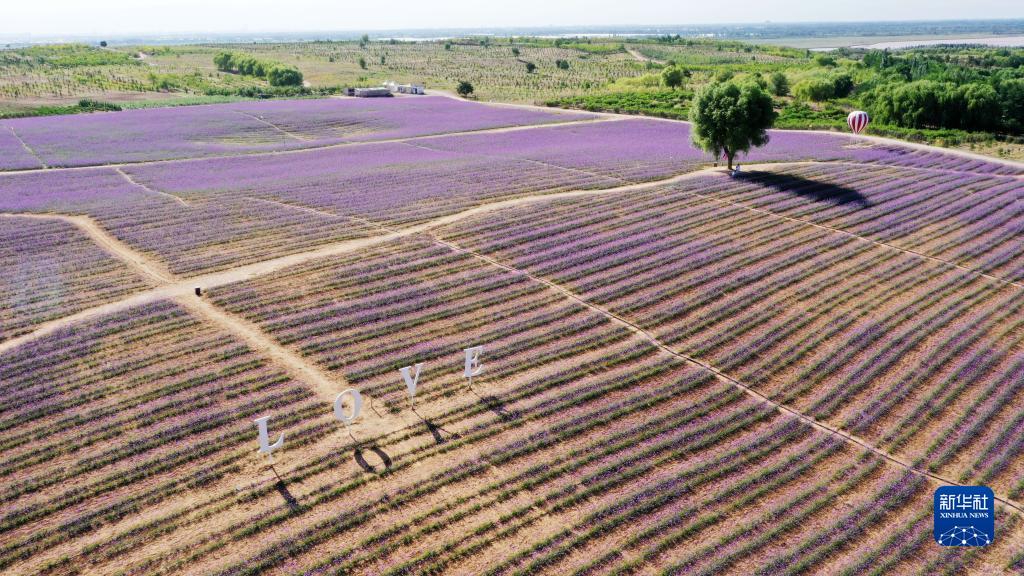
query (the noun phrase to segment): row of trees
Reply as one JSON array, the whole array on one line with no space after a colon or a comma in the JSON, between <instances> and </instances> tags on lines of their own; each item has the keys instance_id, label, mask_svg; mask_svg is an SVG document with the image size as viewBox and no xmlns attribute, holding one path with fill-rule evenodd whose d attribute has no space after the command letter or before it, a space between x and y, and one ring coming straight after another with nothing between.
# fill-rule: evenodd
<instances>
[{"instance_id":1,"label":"row of trees","mask_svg":"<svg viewBox=\"0 0 1024 576\"><path fill-rule=\"evenodd\" d=\"M266 79L271 86L301 86L303 82L302 72L293 67L278 63L259 60L250 56L234 52L220 52L214 58L214 62L218 70Z\"/></svg>"},{"instance_id":2,"label":"row of trees","mask_svg":"<svg viewBox=\"0 0 1024 576\"><path fill-rule=\"evenodd\" d=\"M946 128L1019 134L1024 133L1024 51L1020 50L946 46L907 52L871 51L863 55L862 64L878 76L857 91L862 105L872 113L875 121L910 128Z\"/></svg>"},{"instance_id":3,"label":"row of trees","mask_svg":"<svg viewBox=\"0 0 1024 576\"><path fill-rule=\"evenodd\" d=\"M990 84L978 83L957 84L927 80L922 80L906 83L882 85L864 94L863 100L878 122L913 128L936 127L986 131L1005 131L1016 133L1024 132L1024 78L1001 82L999 91Z\"/></svg>"}]
</instances>

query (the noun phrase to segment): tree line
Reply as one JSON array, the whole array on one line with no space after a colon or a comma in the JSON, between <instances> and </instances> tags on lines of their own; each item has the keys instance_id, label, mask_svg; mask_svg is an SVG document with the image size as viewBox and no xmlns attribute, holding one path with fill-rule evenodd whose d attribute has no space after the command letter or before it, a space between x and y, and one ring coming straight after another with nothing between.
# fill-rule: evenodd
<instances>
[{"instance_id":1,"label":"tree line","mask_svg":"<svg viewBox=\"0 0 1024 576\"><path fill-rule=\"evenodd\" d=\"M860 100L877 122L909 128L946 128L1019 134L1024 133L1024 51L1003 49L957 49L941 47L896 55L887 51L870 51L862 57L863 65L879 75L857 90Z\"/></svg>"},{"instance_id":2,"label":"tree line","mask_svg":"<svg viewBox=\"0 0 1024 576\"><path fill-rule=\"evenodd\" d=\"M214 58L214 62L218 70L266 79L271 86L301 86L303 82L303 75L298 69L276 62L260 60L247 55L235 52L220 52Z\"/></svg>"}]
</instances>

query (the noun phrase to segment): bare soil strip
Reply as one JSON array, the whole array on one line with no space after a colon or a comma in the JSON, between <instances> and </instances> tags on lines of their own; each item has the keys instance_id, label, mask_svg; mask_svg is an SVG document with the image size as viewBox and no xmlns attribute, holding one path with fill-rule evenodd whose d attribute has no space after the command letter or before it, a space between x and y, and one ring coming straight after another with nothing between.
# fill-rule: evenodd
<instances>
[{"instance_id":1,"label":"bare soil strip","mask_svg":"<svg viewBox=\"0 0 1024 576\"><path fill-rule=\"evenodd\" d=\"M148 192L166 197L175 201L186 207L190 207L190 205L182 198L173 194L154 189L135 180L128 174L118 167L114 169L119 175L129 183Z\"/></svg>"},{"instance_id":2,"label":"bare soil strip","mask_svg":"<svg viewBox=\"0 0 1024 576\"><path fill-rule=\"evenodd\" d=\"M660 65L664 65L666 62L662 60L649 57L644 55L637 50L631 47L626 49L627 53L631 55L636 60L644 63L651 62Z\"/></svg>"},{"instance_id":3,"label":"bare soil strip","mask_svg":"<svg viewBox=\"0 0 1024 576\"><path fill-rule=\"evenodd\" d=\"M103 249L116 258L124 262L143 275L159 284L167 284L174 283L178 280L160 263L140 253L122 242L101 227L89 217L57 214L41 214L19 213L17 214L0 214L4 217L27 218L47 220L60 220L72 224L84 233Z\"/></svg>"},{"instance_id":4,"label":"bare soil strip","mask_svg":"<svg viewBox=\"0 0 1024 576\"><path fill-rule=\"evenodd\" d=\"M641 336L660 349L680 359L711 372L722 381L732 385L743 391L756 400L769 405L806 423L827 434L836 436L863 449L868 450L884 459L913 473L944 484L962 485L953 480L916 467L912 464L877 447L865 440L775 401L712 365L698 359L679 352L664 344L644 328L600 306L590 302L565 287L515 267L503 263L475 251L463 248L450 242L435 238L435 241L459 252L471 255L492 265L525 276L558 292ZM995 499L1018 512L1024 513L1024 505L997 494Z\"/></svg>"},{"instance_id":5,"label":"bare soil strip","mask_svg":"<svg viewBox=\"0 0 1024 576\"><path fill-rule=\"evenodd\" d=\"M347 383L341 378L333 377L317 367L314 363L308 362L299 355L278 343L271 337L264 333L260 327L246 320L217 308L206 299L186 296L180 296L174 300L195 315L209 321L225 331L241 339L252 349L270 359L278 366L284 369L291 377L308 385L327 403L333 403L338 393L347 388Z\"/></svg>"},{"instance_id":6,"label":"bare soil strip","mask_svg":"<svg viewBox=\"0 0 1024 576\"><path fill-rule=\"evenodd\" d=\"M9 126L10 131L15 138L19 141L23 148L39 162L43 169L48 169L49 167L44 161L20 136L16 131L13 126Z\"/></svg>"},{"instance_id":7,"label":"bare soil strip","mask_svg":"<svg viewBox=\"0 0 1024 576\"><path fill-rule=\"evenodd\" d=\"M305 142L310 140L307 139L292 133L256 115L240 111L236 111L237 113L248 117L269 127L292 139Z\"/></svg>"},{"instance_id":8,"label":"bare soil strip","mask_svg":"<svg viewBox=\"0 0 1024 576\"><path fill-rule=\"evenodd\" d=\"M242 197L248 200L296 210L320 216L339 219L353 219L351 217L309 207L267 199L248 196Z\"/></svg>"},{"instance_id":9,"label":"bare soil strip","mask_svg":"<svg viewBox=\"0 0 1024 576\"><path fill-rule=\"evenodd\" d=\"M61 220L73 224L85 233L100 247L114 257L122 261L138 273L162 286L158 289L146 291L123 300L92 308L62 319L63 322L46 323L31 334L49 333L69 325L71 319L78 321L124 309L128 307L165 298L171 298L198 317L207 320L244 341L255 351L263 354L294 378L307 384L328 403L333 402L336 395L346 387L346 382L337 378L333 378L313 364L305 361L302 357L283 346L267 335L255 324L219 309L204 299L189 295L188 285L169 272L158 262L132 249L105 231L89 218L82 216L48 215L23 215L28 218Z\"/></svg>"}]
</instances>

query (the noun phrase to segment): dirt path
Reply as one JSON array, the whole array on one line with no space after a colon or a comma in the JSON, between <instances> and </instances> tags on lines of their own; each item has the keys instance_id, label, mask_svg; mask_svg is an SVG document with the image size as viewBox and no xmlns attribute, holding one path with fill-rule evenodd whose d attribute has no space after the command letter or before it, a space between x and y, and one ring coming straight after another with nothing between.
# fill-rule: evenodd
<instances>
[{"instance_id":1,"label":"dirt path","mask_svg":"<svg viewBox=\"0 0 1024 576\"><path fill-rule=\"evenodd\" d=\"M772 406L781 412L804 422L821 432L837 437L844 441L871 452L887 461L915 474L943 484L954 485L963 485L955 480L916 467L911 463L875 446L866 440L811 417L797 410L775 401L709 363L682 353L668 346L647 330L631 321L587 300L574 292L556 283L532 274L528 271L505 264L495 259L444 240L435 238L436 242L459 252L471 255L496 267L522 275L559 293L589 309L604 316L616 324L626 328L665 352L712 373L721 381L740 389L758 402ZM1020 513L1024 513L1024 504L997 494L995 499Z\"/></svg>"},{"instance_id":2,"label":"dirt path","mask_svg":"<svg viewBox=\"0 0 1024 576\"><path fill-rule=\"evenodd\" d=\"M49 167L41 157L22 139L13 126L8 126L9 129L14 138L17 139L25 151L35 158L43 169L48 169Z\"/></svg>"},{"instance_id":3,"label":"dirt path","mask_svg":"<svg viewBox=\"0 0 1024 576\"><path fill-rule=\"evenodd\" d=\"M135 180L128 174L119 167L114 169L122 178L132 185L140 188L147 192L169 198L186 207L192 207L183 198L169 193L154 189Z\"/></svg>"},{"instance_id":4,"label":"dirt path","mask_svg":"<svg viewBox=\"0 0 1024 576\"><path fill-rule=\"evenodd\" d=\"M304 142L310 141L309 140L285 130L273 123L268 121L257 115L241 111L235 110L236 113L250 118L271 128L287 137Z\"/></svg>"},{"instance_id":5,"label":"dirt path","mask_svg":"<svg viewBox=\"0 0 1024 576\"><path fill-rule=\"evenodd\" d=\"M646 56L644 55L634 48L630 47L627 47L626 50L632 57L638 61L646 63L652 63L660 65L664 65L665 61Z\"/></svg>"},{"instance_id":6,"label":"dirt path","mask_svg":"<svg viewBox=\"0 0 1024 576\"><path fill-rule=\"evenodd\" d=\"M165 298L175 298L193 293L195 287L208 289L256 278L319 259L346 254L421 233L482 214L536 203L597 195L636 191L667 185L710 174L725 174L724 168L706 168L661 180L601 189L580 190L518 197L484 204L406 228L394 229L381 224L357 218L382 230L383 234L323 245L314 249L185 279L178 279L167 273L161 272L162 266L153 260L143 256L113 238L87 217L48 215L10 215L43 218L61 218L78 225L100 244L108 246L123 260L149 268L148 276L159 280L161 287L133 295L120 301L94 307L64 318L54 320L40 325L31 332L0 343L0 353L52 333L61 328L99 316L123 310L144 303ZM1024 284L991 275L945 260L843 231L737 204L741 208L758 211L770 216L787 219L845 235L883 247L944 264L996 282L1024 289ZM747 170L770 169L819 164L818 162L790 162L773 164L747 164ZM708 197L719 202L729 202Z\"/></svg>"},{"instance_id":7,"label":"dirt path","mask_svg":"<svg viewBox=\"0 0 1024 576\"><path fill-rule=\"evenodd\" d=\"M161 263L136 251L110 234L89 217L55 214L41 214L19 213L17 214L0 214L5 217L26 218L45 220L60 220L71 224L79 229L104 250L119 260L123 261L133 269L158 284L168 284L178 281Z\"/></svg>"},{"instance_id":8,"label":"dirt path","mask_svg":"<svg viewBox=\"0 0 1024 576\"><path fill-rule=\"evenodd\" d=\"M242 340L257 353L266 357L285 370L291 377L308 385L327 403L333 403L337 394L348 387L344 379L333 376L322 370L312 362L307 361L295 352L279 344L258 326L247 320L224 311L203 298L192 296L178 296L174 301L197 316L204 319Z\"/></svg>"},{"instance_id":9,"label":"dirt path","mask_svg":"<svg viewBox=\"0 0 1024 576\"><path fill-rule=\"evenodd\" d=\"M172 299L198 317L208 321L245 342L256 351L262 353L294 378L309 385L328 403L333 403L335 395L347 387L345 380L331 376L289 349L281 345L254 324L220 309L208 301L194 295L194 281L180 279L167 270L162 264L122 243L87 217L59 215L17 215L28 218L66 221L77 227L105 251L160 287L131 296L123 300L95 307L41 326L29 334L0 344L1 352L45 334L49 334L74 323L161 299Z\"/></svg>"}]
</instances>

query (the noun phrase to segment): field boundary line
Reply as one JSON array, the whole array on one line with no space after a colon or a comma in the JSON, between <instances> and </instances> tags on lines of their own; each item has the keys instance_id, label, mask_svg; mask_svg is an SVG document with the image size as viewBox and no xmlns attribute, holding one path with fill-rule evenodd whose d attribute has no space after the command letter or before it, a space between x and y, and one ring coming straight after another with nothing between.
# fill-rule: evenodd
<instances>
[{"instance_id":1,"label":"field boundary line","mask_svg":"<svg viewBox=\"0 0 1024 576\"><path fill-rule=\"evenodd\" d=\"M960 486L962 484L926 470L920 469L874 445L867 441L776 401L712 365L699 359L677 351L663 343L659 339L646 329L633 322L583 298L567 288L526 271L503 263L493 258L442 239L434 237L436 242L458 252L469 255L510 272L519 274L558 292L591 310L634 332L668 354L704 369L712 373L721 380L738 388L760 402L768 404L779 410L808 424L827 435L836 436L843 440L866 450L908 471L941 483ZM1024 505L1008 498L995 495L996 500L1020 513L1024 513Z\"/></svg>"},{"instance_id":2,"label":"field boundary line","mask_svg":"<svg viewBox=\"0 0 1024 576\"><path fill-rule=\"evenodd\" d=\"M89 217L59 214L46 214L24 213L15 214L3 213L0 217L11 218L25 218L43 220L54 220L66 222L76 227L103 250L116 259L121 261L150 280L160 284L174 284L176 280L164 266L138 252L110 234Z\"/></svg>"},{"instance_id":3,"label":"field boundary line","mask_svg":"<svg viewBox=\"0 0 1024 576\"><path fill-rule=\"evenodd\" d=\"M710 364L672 349L647 330L629 320L585 299L565 287L477 252L439 238L430 232L434 228L459 221L477 214L530 203L659 187L680 181L723 171L717 168L706 168L666 179L611 188L584 190L526 196L485 204L389 233L323 246L315 249L203 276L181 280L160 271L160 267L109 234L88 217L51 214L0 214L4 217L22 217L68 221L83 231L101 247L139 272L159 282L162 286L55 320L27 334L0 343L1 353L81 320L159 299L172 298L208 321L215 323L263 351L270 359L314 388L330 402L336 386L331 378L265 333L257 325L221 310L209 302L182 298L190 292L190 286L225 285L324 257L349 252L423 232L429 233L433 241L544 285L638 334L663 351L711 372L721 379L741 389L749 395L809 424L819 430L861 447L913 473L950 485L962 485L947 478L918 468L860 438L775 401ZM738 207L844 234L851 237L955 266L948 262L881 243L847 232L731 202ZM1024 514L1024 505L997 495L996 500ZM683 192L695 196L717 200L697 193ZM376 225L384 230L393 230L382 224ZM815 161L789 164L816 164Z\"/></svg>"},{"instance_id":4,"label":"field boundary line","mask_svg":"<svg viewBox=\"0 0 1024 576\"><path fill-rule=\"evenodd\" d=\"M148 192L170 198L175 201L186 207L191 207L191 205L182 198L178 196L152 188L135 180L127 173L123 171L121 167L115 167L114 170L116 172L129 183Z\"/></svg>"},{"instance_id":5,"label":"field boundary line","mask_svg":"<svg viewBox=\"0 0 1024 576\"><path fill-rule=\"evenodd\" d=\"M308 385L326 402L333 403L335 397L347 384L342 377L340 383L311 363L305 361L301 356L278 343L255 324L222 310L202 298L186 296L190 293L187 279L182 281L142 254L137 252L109 234L89 218L82 216L50 215L23 215L28 218L69 222L86 234L101 249L127 265L135 272L160 285L157 289L144 291L120 300L79 312L23 336L52 333L64 326L70 325L69 319L83 320L104 313L109 313L127 308L126 304L135 305L163 299L171 299L198 318L204 320L241 339L257 353L264 356L298 380ZM0 343L0 352L7 350L13 341L21 341L22 337ZM2 218L13 216L1 213Z\"/></svg>"},{"instance_id":6,"label":"field boundary line","mask_svg":"<svg viewBox=\"0 0 1024 576\"><path fill-rule=\"evenodd\" d=\"M42 168L41 170L46 170L50 168L43 159L37 154L35 150L28 145L17 132L13 126L8 125L8 127L13 136L18 140L23 148L38 161ZM40 169L33 169L36 170L40 170Z\"/></svg>"},{"instance_id":7,"label":"field boundary line","mask_svg":"<svg viewBox=\"0 0 1024 576\"><path fill-rule=\"evenodd\" d=\"M0 342L0 354L66 327L95 317L120 311L140 304L162 299L171 299L191 293L195 287L209 288L227 285L252 279L320 259L345 254L428 231L434 228L458 222L470 217L498 210L540 202L654 188L696 177L721 169L705 168L664 179L610 188L600 188L521 196L483 204L401 229L394 229L368 219L352 216L351 219L364 222L386 233L320 245L315 248L249 264L170 281L161 281L161 286L134 294L37 325L31 332ZM50 218L73 218L65 215L30 213L0 213L0 216ZM89 229L100 231L100 237L105 239L109 236L97 223ZM814 163L787 163L791 165L815 164ZM89 221L89 216L75 217ZM128 253L135 254L134 250L127 248Z\"/></svg>"},{"instance_id":8,"label":"field boundary line","mask_svg":"<svg viewBox=\"0 0 1024 576\"><path fill-rule=\"evenodd\" d=\"M232 110L232 111L244 116L246 116L258 122L268 126L288 137L304 142L308 142L312 140L301 137L286 130L269 121L266 120L261 117L239 110Z\"/></svg>"},{"instance_id":9,"label":"field boundary line","mask_svg":"<svg viewBox=\"0 0 1024 576\"><path fill-rule=\"evenodd\" d=\"M626 47L625 50L630 55L636 60L643 63L652 63L660 65L666 64L665 60L662 60L644 55L635 48L631 47Z\"/></svg>"},{"instance_id":10,"label":"field boundary line","mask_svg":"<svg viewBox=\"0 0 1024 576\"><path fill-rule=\"evenodd\" d=\"M256 354L266 357L273 363L283 368L291 376L313 388L315 393L325 402L333 403L337 394L347 387L347 383L342 378L340 382L317 367L314 363L308 362L295 352L277 342L257 325L236 315L225 311L203 298L181 296L173 300L178 304L198 317L204 319L245 342Z\"/></svg>"}]
</instances>

